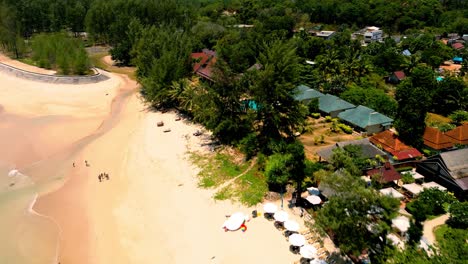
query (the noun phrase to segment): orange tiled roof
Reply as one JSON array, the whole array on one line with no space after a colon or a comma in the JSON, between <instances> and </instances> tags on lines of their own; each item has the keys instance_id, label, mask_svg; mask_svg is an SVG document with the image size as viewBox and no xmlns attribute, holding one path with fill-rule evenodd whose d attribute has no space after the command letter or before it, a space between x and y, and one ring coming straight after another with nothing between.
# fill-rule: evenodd
<instances>
[{"instance_id":1,"label":"orange tiled roof","mask_svg":"<svg viewBox=\"0 0 468 264\"><path fill-rule=\"evenodd\" d=\"M453 146L453 144L448 136L447 136L442 132L438 129L427 126L424 133L423 137L425 145L437 150L454 147Z\"/></svg>"},{"instance_id":2,"label":"orange tiled roof","mask_svg":"<svg viewBox=\"0 0 468 264\"><path fill-rule=\"evenodd\" d=\"M384 150L390 153L394 156L400 160L410 159L415 158L423 156L418 150L409 146L405 144L400 140L398 138L392 131L386 130L371 137L369 140L375 145L381 146Z\"/></svg>"},{"instance_id":3,"label":"orange tiled roof","mask_svg":"<svg viewBox=\"0 0 468 264\"><path fill-rule=\"evenodd\" d=\"M456 128L445 133L446 136L450 139L452 143L457 144L461 144L465 145L468 144L468 123L464 123L463 125L459 126Z\"/></svg>"},{"instance_id":4,"label":"orange tiled roof","mask_svg":"<svg viewBox=\"0 0 468 264\"><path fill-rule=\"evenodd\" d=\"M390 152L402 150L410 148L410 147L406 145L401 141L399 140L395 134L388 130L376 134L369 139L372 143L376 145L380 145L385 151Z\"/></svg>"}]
</instances>

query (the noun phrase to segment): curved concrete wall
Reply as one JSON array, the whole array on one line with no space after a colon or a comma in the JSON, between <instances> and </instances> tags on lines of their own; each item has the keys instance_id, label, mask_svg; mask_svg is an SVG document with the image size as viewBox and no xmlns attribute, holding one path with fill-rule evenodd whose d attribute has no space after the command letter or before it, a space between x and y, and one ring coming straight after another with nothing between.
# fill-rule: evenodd
<instances>
[{"instance_id":1,"label":"curved concrete wall","mask_svg":"<svg viewBox=\"0 0 468 264\"><path fill-rule=\"evenodd\" d=\"M93 68L95 74L91 75L81 76L75 76L53 75L41 74L27 71L4 64L0 62L0 72L2 72L16 76L16 77L36 81L41 82L61 84L84 84L97 83L109 79L109 77L103 74L102 71L98 71L97 69Z\"/></svg>"}]
</instances>

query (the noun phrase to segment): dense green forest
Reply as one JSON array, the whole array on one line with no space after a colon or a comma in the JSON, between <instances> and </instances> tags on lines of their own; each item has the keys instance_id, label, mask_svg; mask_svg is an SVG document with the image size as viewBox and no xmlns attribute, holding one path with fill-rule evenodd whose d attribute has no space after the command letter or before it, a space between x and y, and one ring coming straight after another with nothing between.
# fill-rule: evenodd
<instances>
[{"instance_id":1,"label":"dense green forest","mask_svg":"<svg viewBox=\"0 0 468 264\"><path fill-rule=\"evenodd\" d=\"M0 0L0 42L2 50L17 58L32 54L42 67L52 62L65 64L63 72L80 72L87 63L81 52L71 55L60 49L54 57L48 52L64 45L52 45L57 36L83 39L81 32L86 32L86 45L110 45L112 58L124 65L136 65L138 81L142 84L141 94L154 107L175 108L207 127L223 143L239 147L248 158L258 156L271 188L282 189L288 183L294 184L300 193L305 177L316 171L315 166L305 159L304 146L293 136L306 128L306 118L317 109L312 105L304 105L293 99L297 85L305 84L322 92L337 95L354 104L362 104L395 119L395 127L404 141L411 146L421 147L427 112L456 117L457 124L467 118L468 87L464 78L468 68L468 53L466 48L455 49L439 40L453 33L468 34L468 2L459 0L372 0L298 0L294 1L264 0ZM343 191L343 196L335 199L319 213L319 224L336 234L336 242L348 253L355 253L366 248L372 248L371 257L377 263L438 262L455 263L447 249L441 255L431 259L414 247L396 254L393 247L386 247L378 237L388 230L389 220L396 210L395 202L382 198L356 181L360 171L355 153L348 153L336 153L335 164L329 171L344 169L343 183L353 187ZM212 80L206 82L193 75L191 54L205 48L217 51ZM382 28L386 36L383 41L363 46L360 39L352 38L352 33L366 26L377 26ZM364 209L377 207L385 211L384 215L378 217L378 225L382 227L381 233L370 234L366 227L369 221ZM437 71L440 65L456 56L464 59L459 75L445 74ZM359 209L348 224L338 224L336 217L347 213L346 206L351 204ZM384 79L396 71L403 71L407 77L397 85L389 85ZM332 29L337 33L330 39L318 38L309 32ZM242 107L241 100L255 101L257 108ZM65 63L63 55L74 56L79 63ZM360 229L354 228L356 223L361 223ZM331 172L328 179L336 179Z\"/></svg>"}]
</instances>

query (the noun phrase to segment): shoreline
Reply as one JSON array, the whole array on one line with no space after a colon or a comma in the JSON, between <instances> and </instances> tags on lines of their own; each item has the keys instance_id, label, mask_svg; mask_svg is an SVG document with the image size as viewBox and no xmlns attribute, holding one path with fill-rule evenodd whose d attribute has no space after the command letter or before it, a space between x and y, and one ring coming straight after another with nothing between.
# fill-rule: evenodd
<instances>
[{"instance_id":1,"label":"shoreline","mask_svg":"<svg viewBox=\"0 0 468 264\"><path fill-rule=\"evenodd\" d=\"M60 227L59 261L64 264L101 263L123 264L128 263L150 264L157 263L222 263L226 264L257 263L259 259L273 263L291 263L299 259L288 251L289 244L283 235L273 227L272 223L262 218L251 219L248 232L224 232L221 227L227 215L240 211L248 215L255 207L248 207L229 201L214 201L213 191L199 188L197 175L198 169L187 157L187 151L202 149L201 138L191 135L202 127L186 120L175 121L176 113L172 112L165 113L153 112L144 104L136 91L137 83L125 77L111 73L114 79L119 79L119 85L113 88L90 85L85 88L62 90L55 86L36 89L42 85L26 81L20 81L32 86L25 91L29 94L40 94L33 104L19 95L12 95L5 108L7 112L31 117L59 113L76 117L91 117L100 121L90 130L91 123L86 126L67 127L64 131L81 136L70 143L71 138L60 143L63 151L27 168L27 173L40 178L44 187L32 208L37 212L52 217ZM52 132L45 132L45 145L55 143ZM110 175L110 181L99 182L96 175L104 172ZM23 102L30 103L26 109L15 107ZM163 121L165 125L157 128L158 121ZM275 252L268 256L258 252ZM50 106L38 109L44 102ZM89 167L84 165L84 159L90 163ZM102 95L109 91L109 97ZM55 102L56 97L64 97ZM72 162L76 163L77 167L72 167ZM168 127L172 131L164 132Z\"/></svg>"}]
</instances>

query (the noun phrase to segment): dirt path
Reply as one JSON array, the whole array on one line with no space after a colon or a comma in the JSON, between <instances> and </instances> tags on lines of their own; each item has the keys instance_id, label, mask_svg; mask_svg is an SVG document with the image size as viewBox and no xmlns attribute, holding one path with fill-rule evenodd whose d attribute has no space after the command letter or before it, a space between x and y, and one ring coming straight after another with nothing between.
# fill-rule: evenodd
<instances>
[{"instance_id":1,"label":"dirt path","mask_svg":"<svg viewBox=\"0 0 468 264\"><path fill-rule=\"evenodd\" d=\"M445 224L449 217L449 214L444 214L434 219L425 221L423 225L423 236L427 241L430 245L434 245L436 241L436 239L434 233L434 228L441 225Z\"/></svg>"},{"instance_id":2,"label":"dirt path","mask_svg":"<svg viewBox=\"0 0 468 264\"><path fill-rule=\"evenodd\" d=\"M257 159L255 158L254 158L249 166L245 171L231 179L221 185L214 190L215 192L215 193L219 191L228 186L236 180L244 175L252 169L256 164Z\"/></svg>"}]
</instances>

